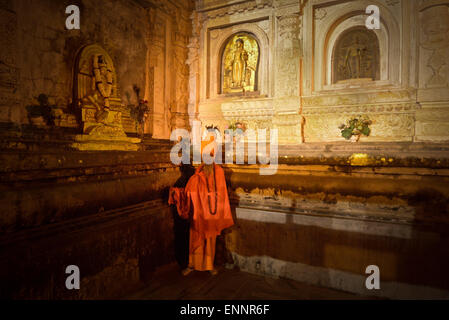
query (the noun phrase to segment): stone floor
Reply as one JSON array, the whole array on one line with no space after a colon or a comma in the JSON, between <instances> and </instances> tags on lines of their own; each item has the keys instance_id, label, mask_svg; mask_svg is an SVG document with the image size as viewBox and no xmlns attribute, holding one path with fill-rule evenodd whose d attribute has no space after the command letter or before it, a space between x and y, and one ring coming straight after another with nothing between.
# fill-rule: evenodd
<instances>
[{"instance_id":1,"label":"stone floor","mask_svg":"<svg viewBox=\"0 0 449 320\"><path fill-rule=\"evenodd\" d=\"M309 285L291 280L283 279L277 279L260 276L236 270L220 269L218 275L213 276L206 272L194 272L185 277L180 274L180 269L176 266L170 266L156 272L150 282L149 280L148 286L133 294L126 297L124 299L139 300L240 300L246 299L251 300L309 300L320 300L327 299L343 300L366 299L368 298L344 292Z\"/></svg>"}]
</instances>

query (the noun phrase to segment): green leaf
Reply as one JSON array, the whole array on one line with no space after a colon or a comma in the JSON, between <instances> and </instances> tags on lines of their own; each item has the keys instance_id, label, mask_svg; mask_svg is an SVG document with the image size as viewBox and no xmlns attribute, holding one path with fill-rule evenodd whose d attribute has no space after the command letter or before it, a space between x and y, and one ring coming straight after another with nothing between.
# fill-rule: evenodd
<instances>
[{"instance_id":1,"label":"green leaf","mask_svg":"<svg viewBox=\"0 0 449 320\"><path fill-rule=\"evenodd\" d=\"M371 130L368 126L364 126L362 130L361 131L362 134L366 136L369 136L371 132Z\"/></svg>"},{"instance_id":2,"label":"green leaf","mask_svg":"<svg viewBox=\"0 0 449 320\"><path fill-rule=\"evenodd\" d=\"M347 140L349 140L351 138L352 134L352 129L348 128L341 131L343 137Z\"/></svg>"}]
</instances>

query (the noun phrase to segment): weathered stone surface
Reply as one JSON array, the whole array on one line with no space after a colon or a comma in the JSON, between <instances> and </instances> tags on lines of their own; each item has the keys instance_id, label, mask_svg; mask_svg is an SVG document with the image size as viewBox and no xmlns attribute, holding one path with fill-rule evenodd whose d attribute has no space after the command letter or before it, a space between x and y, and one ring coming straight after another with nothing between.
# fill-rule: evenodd
<instances>
[{"instance_id":1,"label":"weathered stone surface","mask_svg":"<svg viewBox=\"0 0 449 320\"><path fill-rule=\"evenodd\" d=\"M173 222L169 208L159 200L151 202L144 202L139 205L76 219L0 237L0 277L2 281L0 296L4 299L95 299L117 298L140 287L157 267L174 262L173 233ZM80 270L80 290L67 290L65 284L67 276L65 270L68 265L77 265Z\"/></svg>"},{"instance_id":2,"label":"weathered stone surface","mask_svg":"<svg viewBox=\"0 0 449 320\"><path fill-rule=\"evenodd\" d=\"M79 6L81 18L81 30L67 30L65 26L66 16L66 4L53 1L23 1L10 3L8 8L0 8L1 22L0 28L6 36L2 38L1 65L2 69L0 111L0 121L21 124L32 124L39 127L46 126L45 122L38 114L30 115L30 108L39 107L38 96L47 95L56 120L55 126L76 127L80 126L79 114L73 103L73 71L76 57L80 49L88 45L96 44L101 46L109 53L116 69L118 94L123 103L122 123L127 133L137 132L138 122L132 112L141 100L147 100L152 113L144 127L145 132L159 138L168 138L172 124L187 125L183 121L179 122L187 112L188 82L188 68L185 62L187 58L187 40L189 33L190 2L171 3L173 2L156 3L133 1L105 1L100 4L96 1L86 1L71 3ZM162 58L155 62L156 46L162 46ZM167 68L175 64L179 74L171 76ZM161 28L154 28L154 16L161 20ZM153 84L162 84L161 90Z\"/></svg>"}]
</instances>

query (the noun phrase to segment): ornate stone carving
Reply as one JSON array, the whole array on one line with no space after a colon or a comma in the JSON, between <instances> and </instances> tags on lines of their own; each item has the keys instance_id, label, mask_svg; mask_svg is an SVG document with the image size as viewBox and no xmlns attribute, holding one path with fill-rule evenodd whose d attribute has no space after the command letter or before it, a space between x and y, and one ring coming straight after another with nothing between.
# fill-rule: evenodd
<instances>
[{"instance_id":1,"label":"ornate stone carving","mask_svg":"<svg viewBox=\"0 0 449 320\"><path fill-rule=\"evenodd\" d=\"M121 118L123 106L118 94L115 69L111 58L108 53L98 45L91 45L82 49L77 59L75 70L74 91L75 95L74 100L75 104L81 108L83 131L84 135L77 136L76 139L79 143L74 144L75 148L87 150L94 150L98 148L104 149L108 148L105 143L99 144L92 141L108 141L112 142L111 149L128 150L137 150L137 146L132 144L140 142L140 139L132 139L127 137L122 125ZM128 145L113 145L118 141L128 143Z\"/></svg>"},{"instance_id":2,"label":"ornate stone carving","mask_svg":"<svg viewBox=\"0 0 449 320\"><path fill-rule=\"evenodd\" d=\"M296 14L287 15L278 17L279 43L277 50L277 63L276 86L276 95L280 97L287 96L295 96L299 95L298 85L296 85L299 81L299 56L301 55L300 44L300 17Z\"/></svg>"},{"instance_id":3,"label":"ornate stone carving","mask_svg":"<svg viewBox=\"0 0 449 320\"><path fill-rule=\"evenodd\" d=\"M206 13L211 20L212 19L229 15L234 15L240 13L246 13L255 10L273 6L273 0L257 0L253 1L249 1L241 3L234 4L222 7L222 1L217 1L216 5L221 7L216 9L212 9ZM215 6L213 4L208 4L207 6L203 6L199 5L197 9L201 10L210 8Z\"/></svg>"},{"instance_id":4,"label":"ornate stone carving","mask_svg":"<svg viewBox=\"0 0 449 320\"><path fill-rule=\"evenodd\" d=\"M315 19L320 20L324 19L327 15L327 13L326 9L322 8L318 8L314 11L315 15Z\"/></svg>"},{"instance_id":5,"label":"ornate stone carving","mask_svg":"<svg viewBox=\"0 0 449 320\"><path fill-rule=\"evenodd\" d=\"M356 27L347 31L340 36L335 47L333 61L333 82L336 83L340 81L354 79L363 79L378 80L380 79L379 44L376 34L374 32L363 27Z\"/></svg>"},{"instance_id":6,"label":"ornate stone carving","mask_svg":"<svg viewBox=\"0 0 449 320\"><path fill-rule=\"evenodd\" d=\"M415 122L413 113L383 113L381 114L367 114L373 122L371 127L372 131L370 137L365 138L366 141L411 141L414 134L414 130ZM328 113L317 115L309 115L307 118L305 134L307 142L328 141L342 141L341 133L338 127L340 123L345 123L351 115L357 115L357 113L345 114L347 113Z\"/></svg>"},{"instance_id":7,"label":"ornate stone carving","mask_svg":"<svg viewBox=\"0 0 449 320\"><path fill-rule=\"evenodd\" d=\"M273 126L278 129L278 134L279 144L296 144L301 142L301 116L297 114L282 114L280 115L276 115L273 120Z\"/></svg>"},{"instance_id":8,"label":"ornate stone carving","mask_svg":"<svg viewBox=\"0 0 449 320\"><path fill-rule=\"evenodd\" d=\"M339 107L342 106L352 108L352 107L361 108L365 105L370 106L382 105L395 103L396 104L407 104L414 100L415 100L416 90L395 90L393 91L381 91L370 93L356 94L358 93L350 94L338 94L338 93L327 95L304 97L302 99L302 103L305 108Z\"/></svg>"},{"instance_id":9,"label":"ornate stone carving","mask_svg":"<svg viewBox=\"0 0 449 320\"><path fill-rule=\"evenodd\" d=\"M223 53L222 62L222 93L248 92L257 91L257 83L256 79L257 75L259 60L259 47L256 39L252 35L245 33L240 33L233 36L226 45Z\"/></svg>"},{"instance_id":10,"label":"ornate stone carving","mask_svg":"<svg viewBox=\"0 0 449 320\"><path fill-rule=\"evenodd\" d=\"M350 106L331 106L303 107L303 115L313 115L318 114L322 115L329 114L355 114L378 113L382 113L386 112L390 113L405 112L410 112L414 111L418 109L418 105L415 103L405 102L407 103L396 103L374 104Z\"/></svg>"},{"instance_id":11,"label":"ornate stone carving","mask_svg":"<svg viewBox=\"0 0 449 320\"><path fill-rule=\"evenodd\" d=\"M234 118L251 119L267 119L271 118L274 114L273 104L271 99L266 99L268 100L242 101L226 102L221 104L221 108L223 115L226 119L231 120Z\"/></svg>"},{"instance_id":12,"label":"ornate stone carving","mask_svg":"<svg viewBox=\"0 0 449 320\"><path fill-rule=\"evenodd\" d=\"M421 41L421 45L424 49L432 51L431 54L427 61L427 67L431 69L432 74L426 82L426 87L444 87L448 85L449 75L449 7L442 5L440 6L430 7L423 12L421 16L423 37Z\"/></svg>"}]
</instances>

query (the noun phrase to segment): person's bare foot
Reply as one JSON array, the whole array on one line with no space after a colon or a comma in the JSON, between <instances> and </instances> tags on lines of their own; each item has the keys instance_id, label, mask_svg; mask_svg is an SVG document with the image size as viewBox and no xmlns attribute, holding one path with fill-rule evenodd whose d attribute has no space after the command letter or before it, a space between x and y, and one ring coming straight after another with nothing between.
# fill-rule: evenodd
<instances>
[{"instance_id":1,"label":"person's bare foot","mask_svg":"<svg viewBox=\"0 0 449 320\"><path fill-rule=\"evenodd\" d=\"M216 274L217 276L218 272L216 269L211 270L209 271L211 275L215 276Z\"/></svg>"},{"instance_id":2,"label":"person's bare foot","mask_svg":"<svg viewBox=\"0 0 449 320\"><path fill-rule=\"evenodd\" d=\"M183 276L187 276L189 274L193 271L193 269L188 267L189 268L187 268L183 270L182 269L182 274Z\"/></svg>"}]
</instances>

